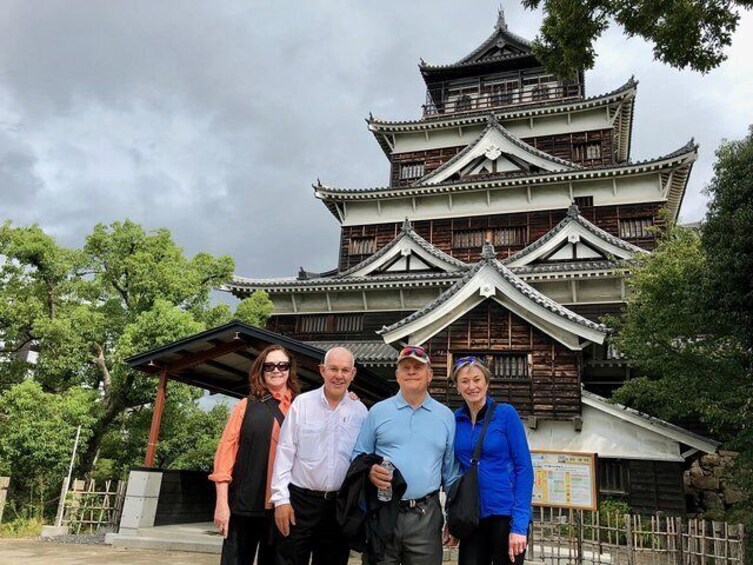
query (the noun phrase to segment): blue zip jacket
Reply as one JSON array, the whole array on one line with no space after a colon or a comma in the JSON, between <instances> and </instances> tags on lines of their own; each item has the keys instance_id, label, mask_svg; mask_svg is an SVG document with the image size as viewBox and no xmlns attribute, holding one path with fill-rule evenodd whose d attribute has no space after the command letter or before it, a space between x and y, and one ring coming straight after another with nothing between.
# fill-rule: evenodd
<instances>
[{"instance_id":1,"label":"blue zip jacket","mask_svg":"<svg viewBox=\"0 0 753 565\"><path fill-rule=\"evenodd\" d=\"M481 517L500 515L511 516L511 532L522 535L526 534L531 515L531 503L534 477L530 453L523 425L515 408L509 404L498 403L486 433L479 462L478 472L480 493ZM492 400L489 396L486 405L480 412L475 425L472 424L467 405L455 411L456 424L455 453L463 472L469 468L474 449L483 426L483 418Z\"/></svg>"}]
</instances>

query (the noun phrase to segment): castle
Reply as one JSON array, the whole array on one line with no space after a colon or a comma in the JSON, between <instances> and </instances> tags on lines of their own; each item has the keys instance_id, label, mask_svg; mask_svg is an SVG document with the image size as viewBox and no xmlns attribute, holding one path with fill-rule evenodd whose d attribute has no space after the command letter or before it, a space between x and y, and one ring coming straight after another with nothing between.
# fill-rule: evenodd
<instances>
[{"instance_id":1,"label":"castle","mask_svg":"<svg viewBox=\"0 0 753 565\"><path fill-rule=\"evenodd\" d=\"M389 185L381 187L355 188L315 184L314 192L341 226L338 266L329 272L315 273L301 269L297 277L274 279L235 278L227 288L239 298L261 289L268 293L275 307L267 328L323 349L338 343L354 351L360 364L391 380L396 350L406 343L426 346L433 363L432 396L454 407L461 401L447 377L456 358L471 355L484 358L495 377L489 391L499 401L512 402L526 422L531 449L599 453L598 483L601 494L625 498L634 509L683 512L685 505L681 475L687 459L698 452L714 452L717 443L673 425L607 402L604 397L631 375L628 362L609 343L604 315L618 315L624 307L631 264L654 248L657 226L677 218L697 151L694 141L653 159L633 163L630 158L637 81L632 78L611 92L586 97L583 72L563 80L548 73L532 54L531 43L509 31L501 10L492 34L473 51L453 64L433 65L422 60L419 67L427 92L420 119L393 121L368 116L368 127L390 162Z\"/></svg>"}]
</instances>

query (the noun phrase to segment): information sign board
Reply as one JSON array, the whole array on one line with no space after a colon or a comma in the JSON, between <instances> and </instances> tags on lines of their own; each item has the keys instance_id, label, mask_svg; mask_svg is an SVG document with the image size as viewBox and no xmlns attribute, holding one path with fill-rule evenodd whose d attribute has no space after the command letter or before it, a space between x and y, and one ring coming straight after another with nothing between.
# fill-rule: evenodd
<instances>
[{"instance_id":1,"label":"information sign board","mask_svg":"<svg viewBox=\"0 0 753 565\"><path fill-rule=\"evenodd\" d=\"M592 510L597 510L596 467L596 455L592 453L541 451L531 450L533 464L534 479L533 506L548 506Z\"/></svg>"}]
</instances>

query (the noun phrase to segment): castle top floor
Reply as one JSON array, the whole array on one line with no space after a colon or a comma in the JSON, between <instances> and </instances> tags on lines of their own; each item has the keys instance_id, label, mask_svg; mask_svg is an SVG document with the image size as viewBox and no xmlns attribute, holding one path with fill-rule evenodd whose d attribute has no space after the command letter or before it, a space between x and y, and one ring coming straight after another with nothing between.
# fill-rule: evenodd
<instances>
[{"instance_id":1,"label":"castle top floor","mask_svg":"<svg viewBox=\"0 0 753 565\"><path fill-rule=\"evenodd\" d=\"M582 99L585 95L583 74L564 79L560 79L546 71L532 53L532 46L529 41L510 32L501 9L493 33L479 46L470 53L455 63L443 65L433 65L421 60L419 67L427 87L426 101L423 107L423 117L429 119L434 117L533 104L572 99Z\"/></svg>"}]
</instances>

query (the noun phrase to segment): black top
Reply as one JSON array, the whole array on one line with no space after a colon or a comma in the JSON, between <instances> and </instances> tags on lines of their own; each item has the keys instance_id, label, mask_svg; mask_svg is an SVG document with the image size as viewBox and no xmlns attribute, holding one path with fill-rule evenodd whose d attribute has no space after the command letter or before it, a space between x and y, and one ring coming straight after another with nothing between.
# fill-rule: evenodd
<instances>
[{"instance_id":1,"label":"black top","mask_svg":"<svg viewBox=\"0 0 753 565\"><path fill-rule=\"evenodd\" d=\"M260 400L249 398L247 404L241 428L238 452L232 474L232 480L229 487L229 502L231 513L242 516L259 517L264 516L269 456L274 419L277 418L281 426L283 417L279 407L279 402L270 395Z\"/></svg>"}]
</instances>

